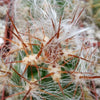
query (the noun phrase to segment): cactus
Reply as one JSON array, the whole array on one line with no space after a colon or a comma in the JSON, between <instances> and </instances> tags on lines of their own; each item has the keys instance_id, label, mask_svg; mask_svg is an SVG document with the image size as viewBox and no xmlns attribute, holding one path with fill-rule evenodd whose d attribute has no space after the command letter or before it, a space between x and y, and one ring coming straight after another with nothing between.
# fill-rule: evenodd
<instances>
[{"instance_id":1,"label":"cactus","mask_svg":"<svg viewBox=\"0 0 100 100\"><path fill-rule=\"evenodd\" d=\"M0 84L1 88L0 93L1 100L14 100L12 99L21 100L88 100L93 99L98 100L98 94L96 93L95 80L100 78L100 76L96 73L94 69L97 64L98 55L98 46L93 44L94 39L90 39L92 38L87 36L92 34L88 32L93 27L89 26L85 26L82 22L81 18L85 12L85 6L81 6L81 2L74 3L70 0L61 2L61 0L23 0L14 0L14 21L12 16L8 12L7 15L14 30L9 30L13 37L14 38L0 37L9 42L11 44L5 45L9 47L9 51L4 53L4 49L1 48L1 55L3 52L5 56L0 57ZM69 11L70 9L69 14L65 11L66 7ZM69 15L65 16L66 12ZM25 8L25 12L23 11Z\"/></svg>"}]
</instances>

